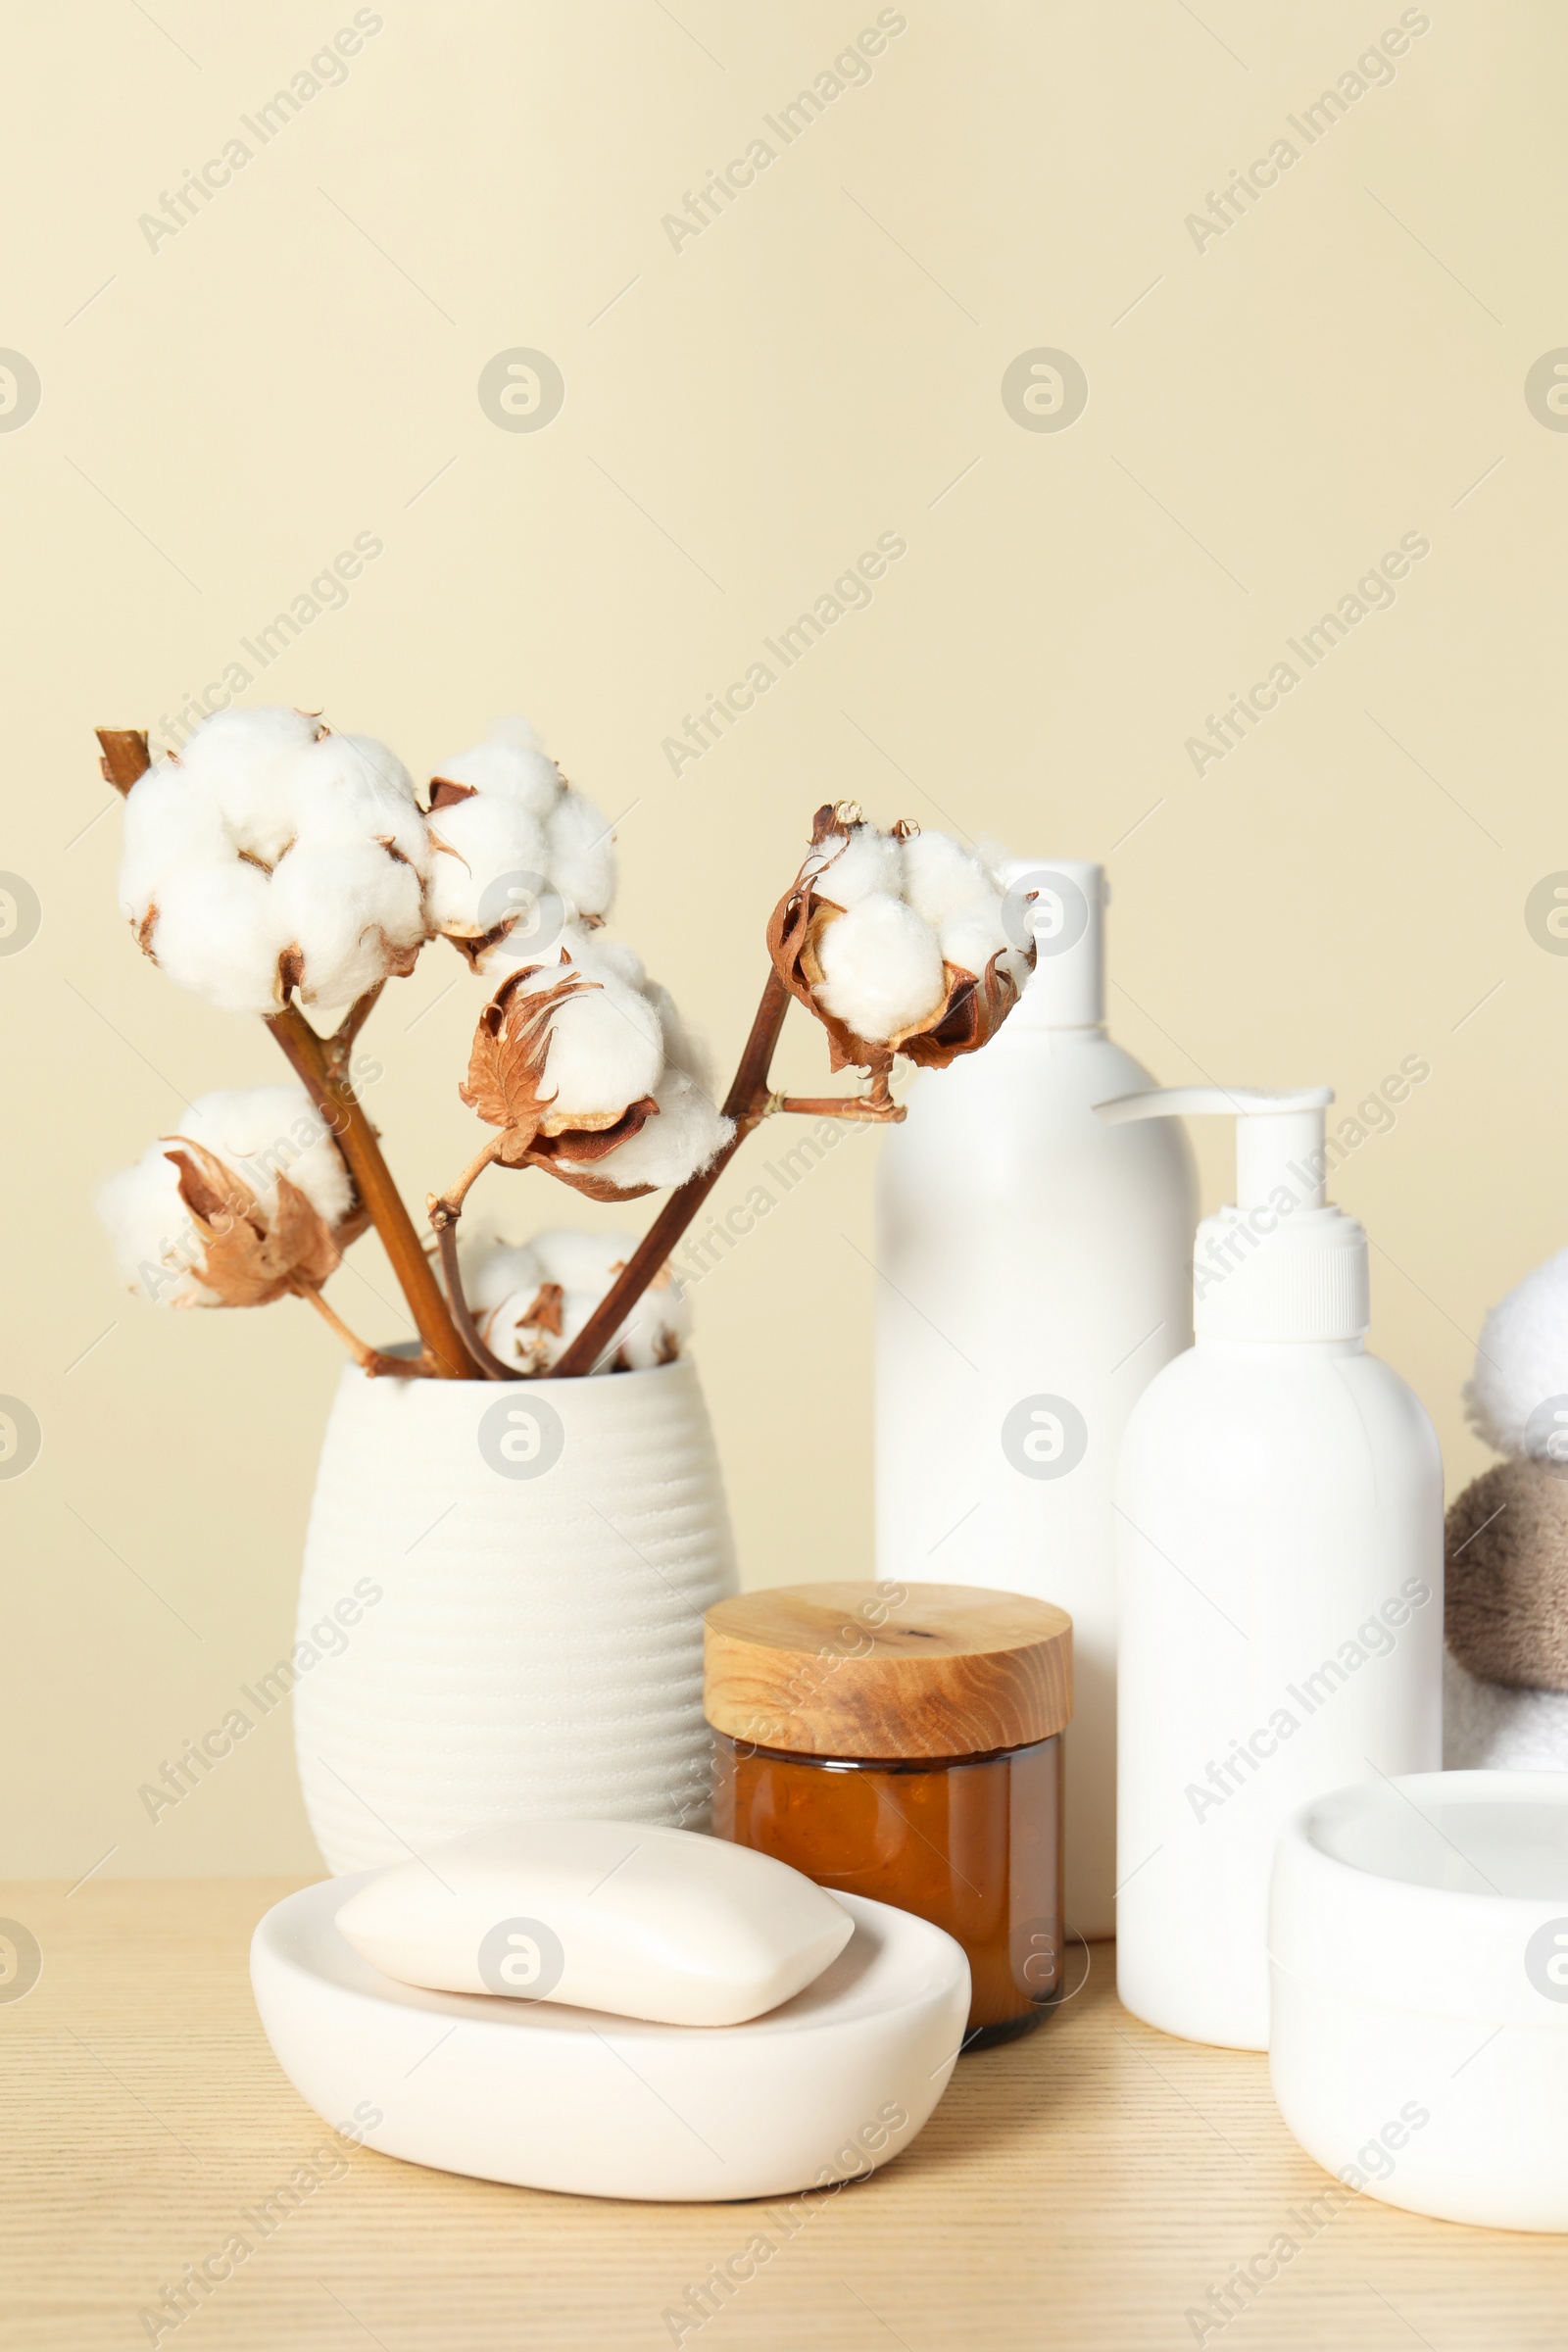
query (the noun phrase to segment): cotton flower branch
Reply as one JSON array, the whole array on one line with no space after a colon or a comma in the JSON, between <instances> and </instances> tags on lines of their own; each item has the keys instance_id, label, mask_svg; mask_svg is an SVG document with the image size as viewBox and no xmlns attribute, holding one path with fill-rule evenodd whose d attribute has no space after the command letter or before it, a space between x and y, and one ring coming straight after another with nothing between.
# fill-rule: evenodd
<instances>
[{"instance_id":1,"label":"cotton flower branch","mask_svg":"<svg viewBox=\"0 0 1568 2352\"><path fill-rule=\"evenodd\" d=\"M582 1376L602 1369L612 1342L648 1289L665 1270L670 1254L743 1141L767 1114L769 1100L767 1079L788 1006L788 994L774 971L769 971L740 1062L720 1113L730 1128L727 1142L672 1194L603 1300L554 1367L559 1377Z\"/></svg>"},{"instance_id":2,"label":"cotton flower branch","mask_svg":"<svg viewBox=\"0 0 1568 2352\"><path fill-rule=\"evenodd\" d=\"M651 982L631 951L569 928L556 964L524 965L503 981L479 1018L462 1100L499 1131L453 1186L428 1203L454 1318L488 1378L517 1377L513 1365L500 1362L468 1310L457 1246L457 1225L468 1189L487 1166L535 1167L598 1201L629 1200L688 1178L722 1152L733 1132L705 1090L700 1062L667 992Z\"/></svg>"},{"instance_id":3,"label":"cotton flower branch","mask_svg":"<svg viewBox=\"0 0 1568 2352\"><path fill-rule=\"evenodd\" d=\"M379 969L374 940L365 985L332 1034L324 1038L285 997L285 946L303 974L308 948L295 941L279 946L273 967L264 972L253 928L225 942L220 919L205 917L207 960L186 965L178 919L181 908L198 909L202 871L214 871L220 918L227 858L244 862L243 840L263 839L287 862L277 837L290 803L288 749L299 754L319 742L317 721L296 712L220 713L257 722L241 733L232 764L212 753L213 720L194 737L184 760L150 765L146 734L128 730L99 730L103 773L125 798L126 841L120 899L143 948L156 960L167 918L158 888L172 889L181 969L216 983L199 991L224 1004L250 992L339 1149L360 1201L382 1241L424 1347L419 1368L441 1377L467 1377L470 1362L348 1073L351 1048L392 968ZM345 936L335 917L306 943L311 949ZM206 866L183 856L193 838L213 853ZM350 867L362 868L359 840L351 844ZM235 744L232 726L220 730L219 747ZM261 828L270 810L275 831L269 837ZM388 753L384 773L398 770ZM368 925L384 940L384 926Z\"/></svg>"},{"instance_id":4,"label":"cotton flower branch","mask_svg":"<svg viewBox=\"0 0 1568 2352\"><path fill-rule=\"evenodd\" d=\"M941 1067L987 1043L1010 1010L1035 960L1032 934L1025 952L1008 933L1005 899L997 876L946 835L927 835L904 819L887 835L866 824L857 804L843 803L816 811L810 852L768 924L768 944L775 970L792 996L818 1019L828 1034L832 1069L855 1065L869 1072L872 1084L858 1115L889 1115L887 1082L896 1053L920 1065Z\"/></svg>"},{"instance_id":5,"label":"cotton flower branch","mask_svg":"<svg viewBox=\"0 0 1568 2352\"><path fill-rule=\"evenodd\" d=\"M308 1300L368 1370L412 1373L418 1367L380 1355L354 1336L321 1297L321 1288L368 1221L343 1159L303 1089L283 1085L209 1096L188 1106L180 1132L160 1138L136 1165L108 1180L99 1192L99 1209L129 1286L150 1301L181 1308L252 1307L291 1295Z\"/></svg>"},{"instance_id":6,"label":"cotton flower branch","mask_svg":"<svg viewBox=\"0 0 1568 2352\"><path fill-rule=\"evenodd\" d=\"M858 804L845 803L817 809L808 856L770 919L766 936L772 967L723 1111L734 1127L728 1144L673 1195L600 1307L556 1365L559 1377L593 1372L613 1333L662 1268L740 1143L764 1117L781 1110L886 1121L904 1117L888 1085L895 1054L939 1068L986 1044L1013 1006L1036 958L1032 931L1026 951L1010 935L1006 898L997 875L954 842L902 821L887 835L866 824ZM820 1022L828 1034L831 1068L858 1067L868 1075L868 1091L857 1098L798 1098L769 1092L770 1063L791 996Z\"/></svg>"},{"instance_id":7,"label":"cotton flower branch","mask_svg":"<svg viewBox=\"0 0 1568 2352\"><path fill-rule=\"evenodd\" d=\"M1012 939L999 878L956 843L903 822L882 833L851 803L818 809L807 858L766 927L770 968L723 1107L678 1009L631 949L605 931L616 889L612 831L517 719L441 763L422 802L396 756L371 739L334 733L310 712L273 710L219 713L176 754L152 761L144 733L101 730L102 770L126 800L120 903L141 949L174 980L220 1008L261 1014L303 1086L211 1098L103 1192L101 1205L133 1287L172 1304L258 1305L291 1294L308 1298L368 1372L501 1380L652 1366L678 1352L687 1313L668 1270L668 1255L748 1133L780 1110L882 1122L903 1118L888 1084L896 1055L938 1067L985 1044L1011 1009L1034 959L1033 938ZM394 1184L349 1071L353 1043L389 980L409 974L426 942L446 937L493 992L479 1013L461 1098L492 1131L454 1184L426 1200L445 1290ZM670 1195L641 1243L546 1234L526 1250L459 1250L459 1227L471 1188L490 1167L542 1173L596 1201L629 1200L664 1188ZM370 1223L378 1231L423 1343L416 1362L385 1357L350 1333L320 1295L345 1247ZM771 1062L792 997L827 1031L830 1067L863 1072L860 1094L800 1098L770 1090ZM263 1131L280 1117L295 1141L289 1157ZM335 1028L318 1028L305 1007L339 1007Z\"/></svg>"}]
</instances>

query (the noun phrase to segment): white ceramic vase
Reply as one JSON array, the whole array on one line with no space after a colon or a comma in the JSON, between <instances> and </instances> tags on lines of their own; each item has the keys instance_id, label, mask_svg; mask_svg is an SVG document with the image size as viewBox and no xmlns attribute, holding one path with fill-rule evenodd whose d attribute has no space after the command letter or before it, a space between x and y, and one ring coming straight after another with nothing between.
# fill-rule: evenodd
<instances>
[{"instance_id":1,"label":"white ceramic vase","mask_svg":"<svg viewBox=\"0 0 1568 2352\"><path fill-rule=\"evenodd\" d=\"M341 1874L399 1862L467 1831L526 1816L570 1815L707 1827L710 1742L702 1712L702 1615L736 1586L731 1530L710 1423L694 1364L685 1359L650 1371L521 1383L373 1379L345 1367L326 1432L307 1539L293 1672L297 1757L309 1819L331 1871Z\"/></svg>"}]
</instances>

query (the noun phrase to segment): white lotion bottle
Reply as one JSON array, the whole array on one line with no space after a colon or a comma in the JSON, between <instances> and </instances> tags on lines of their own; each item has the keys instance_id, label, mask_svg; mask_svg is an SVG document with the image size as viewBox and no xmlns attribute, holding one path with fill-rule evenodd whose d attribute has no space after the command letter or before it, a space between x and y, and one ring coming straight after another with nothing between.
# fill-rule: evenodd
<instances>
[{"instance_id":1,"label":"white lotion bottle","mask_svg":"<svg viewBox=\"0 0 1568 2352\"><path fill-rule=\"evenodd\" d=\"M1209 1112L1238 1115L1237 1203L1201 1221L1194 1254L1196 1343L1146 1389L1125 1430L1117 1482L1120 1631L1118 1994L1143 2021L1187 2039L1258 2050L1269 2044L1268 1886L1274 1845L1285 1823L1306 1801L1349 1783L1442 1767L1443 1475L1437 1436L1418 1397L1363 1346L1370 1319L1367 1238L1356 1219L1324 1201L1326 1087L1288 1095L1196 1087L1139 1094L1101 1106L1113 1124Z\"/></svg>"},{"instance_id":2,"label":"white lotion bottle","mask_svg":"<svg viewBox=\"0 0 1568 2352\"><path fill-rule=\"evenodd\" d=\"M875 1452L878 1578L969 1583L1017 1591L1061 1606L1073 1616L1076 1708L1065 1738L1065 1913L1069 1927L1087 1937L1114 1933L1116 1705L1114 1468L1123 1426L1145 1383L1190 1341L1190 1248L1197 1207L1192 1152L1174 1122L1121 1131L1095 1117L1096 1102L1153 1082L1104 1028L1103 869L1090 861L1056 860L1012 865L1006 877L1037 938L1037 966L1011 1015L983 1051L916 1078L905 1121L884 1136L877 1181Z\"/></svg>"}]
</instances>

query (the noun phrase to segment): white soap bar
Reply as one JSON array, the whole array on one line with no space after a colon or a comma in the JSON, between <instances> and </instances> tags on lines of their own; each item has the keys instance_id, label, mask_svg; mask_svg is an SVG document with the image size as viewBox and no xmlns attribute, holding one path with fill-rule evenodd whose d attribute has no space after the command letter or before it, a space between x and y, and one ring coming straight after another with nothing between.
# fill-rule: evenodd
<instances>
[{"instance_id":1,"label":"white soap bar","mask_svg":"<svg viewBox=\"0 0 1568 2352\"><path fill-rule=\"evenodd\" d=\"M642 1824L570 1820L524 1822L477 1833L379 1874L346 1901L336 1915L337 1930L364 1959L399 1982L431 1989L552 2001L669 2024L718 2027L746 2022L779 2006L819 1976L849 1941L855 1923L841 1904L798 1871L759 1852L716 1838Z\"/></svg>"}]
</instances>

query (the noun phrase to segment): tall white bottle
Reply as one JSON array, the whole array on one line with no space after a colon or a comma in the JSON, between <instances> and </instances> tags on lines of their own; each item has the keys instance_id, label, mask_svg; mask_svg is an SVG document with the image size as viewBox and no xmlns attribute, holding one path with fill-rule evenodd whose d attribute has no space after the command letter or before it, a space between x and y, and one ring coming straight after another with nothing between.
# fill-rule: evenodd
<instances>
[{"instance_id":1,"label":"tall white bottle","mask_svg":"<svg viewBox=\"0 0 1568 2352\"><path fill-rule=\"evenodd\" d=\"M1192 1152L1173 1123L1120 1131L1094 1116L1096 1102L1152 1082L1104 1030L1102 868L1083 861L1056 860L1010 869L1015 889L1033 892L1038 965L1013 1012L985 1050L916 1079L905 1122L883 1138L877 1189L876 1472L877 1575L886 1579L965 1582L1020 1591L1061 1605L1073 1615L1076 1702L1065 1753L1067 1924L1087 1936L1114 1932L1115 1612L1114 1467L1123 1426L1144 1384L1190 1340L1190 1242L1197 1211Z\"/></svg>"},{"instance_id":2,"label":"tall white bottle","mask_svg":"<svg viewBox=\"0 0 1568 2352\"><path fill-rule=\"evenodd\" d=\"M1274 1843L1286 1818L1311 1797L1373 1776L1434 1771L1442 1767L1443 1475L1437 1438L1423 1406L1400 1378L1365 1350L1369 1301L1367 1237L1357 1220L1324 1202L1326 1088L1286 1095L1202 1088L1136 1094L1102 1108L1113 1123L1215 1111L1238 1114L1237 1203L1202 1221L1194 1253L1196 1344L1148 1386L1123 1438L1116 1495L1120 1530L1118 1993L1142 2020L1188 2039L1260 2050L1268 2045L1267 1890Z\"/></svg>"}]
</instances>

